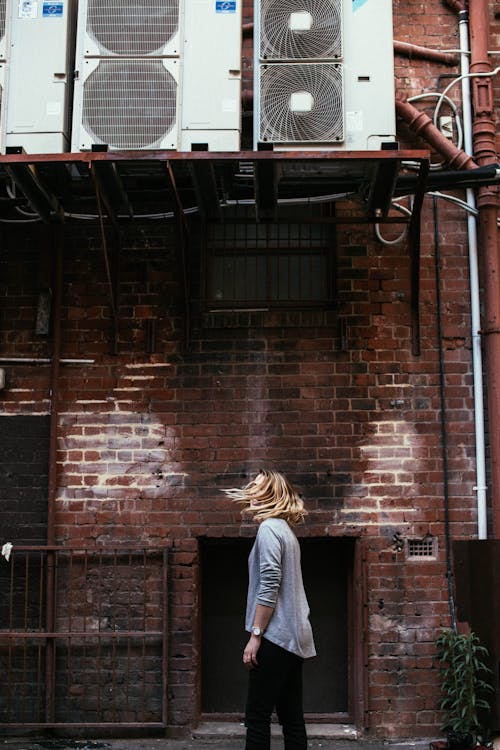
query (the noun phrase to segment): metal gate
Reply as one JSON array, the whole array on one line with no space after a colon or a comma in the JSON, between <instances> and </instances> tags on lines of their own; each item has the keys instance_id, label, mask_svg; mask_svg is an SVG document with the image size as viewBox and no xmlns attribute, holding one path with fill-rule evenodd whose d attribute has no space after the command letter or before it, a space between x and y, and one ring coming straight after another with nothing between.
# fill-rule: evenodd
<instances>
[{"instance_id":1,"label":"metal gate","mask_svg":"<svg viewBox=\"0 0 500 750\"><path fill-rule=\"evenodd\" d=\"M167 548L96 548L40 547L14 547L8 561L0 557L0 723L6 727L40 728L75 727L103 728L108 727L165 728L167 718Z\"/></svg>"}]
</instances>

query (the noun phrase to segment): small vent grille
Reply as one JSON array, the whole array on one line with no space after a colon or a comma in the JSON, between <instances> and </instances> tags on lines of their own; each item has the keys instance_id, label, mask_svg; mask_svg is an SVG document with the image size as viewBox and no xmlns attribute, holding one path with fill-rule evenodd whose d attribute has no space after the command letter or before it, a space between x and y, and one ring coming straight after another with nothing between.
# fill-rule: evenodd
<instances>
[{"instance_id":1,"label":"small vent grille","mask_svg":"<svg viewBox=\"0 0 500 750\"><path fill-rule=\"evenodd\" d=\"M278 0L265 0L261 7L260 38L260 53L262 59L275 60L336 59L342 57L342 0Z\"/></svg>"},{"instance_id":2,"label":"small vent grille","mask_svg":"<svg viewBox=\"0 0 500 750\"><path fill-rule=\"evenodd\" d=\"M145 56L160 54L178 30L179 24L179 0L88 0L87 23L87 31L97 44L102 55L110 54L126 56Z\"/></svg>"},{"instance_id":3,"label":"small vent grille","mask_svg":"<svg viewBox=\"0 0 500 750\"><path fill-rule=\"evenodd\" d=\"M344 141L343 78L341 65L333 63L315 64L301 64L292 63L262 66L260 80L260 140L274 142L327 142Z\"/></svg>"},{"instance_id":4,"label":"small vent grille","mask_svg":"<svg viewBox=\"0 0 500 750\"><path fill-rule=\"evenodd\" d=\"M437 559L437 538L429 536L427 536L422 539L407 539L407 558L416 560L419 559Z\"/></svg>"},{"instance_id":5,"label":"small vent grille","mask_svg":"<svg viewBox=\"0 0 500 750\"><path fill-rule=\"evenodd\" d=\"M84 84L83 125L96 143L104 143L113 148L131 149L154 148L159 147L162 141L173 129L176 123L177 82L160 60L122 60L110 59L100 61L99 66L90 75ZM166 147L175 148L177 143L173 142Z\"/></svg>"}]
</instances>

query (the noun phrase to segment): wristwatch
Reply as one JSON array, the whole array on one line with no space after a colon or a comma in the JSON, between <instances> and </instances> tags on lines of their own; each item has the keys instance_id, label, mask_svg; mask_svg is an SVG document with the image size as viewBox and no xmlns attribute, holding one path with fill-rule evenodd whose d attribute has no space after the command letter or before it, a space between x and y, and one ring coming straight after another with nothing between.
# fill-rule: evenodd
<instances>
[{"instance_id":1,"label":"wristwatch","mask_svg":"<svg viewBox=\"0 0 500 750\"><path fill-rule=\"evenodd\" d=\"M254 636L261 637L263 633L263 631L260 626L254 625L253 627L252 625L251 631Z\"/></svg>"}]
</instances>

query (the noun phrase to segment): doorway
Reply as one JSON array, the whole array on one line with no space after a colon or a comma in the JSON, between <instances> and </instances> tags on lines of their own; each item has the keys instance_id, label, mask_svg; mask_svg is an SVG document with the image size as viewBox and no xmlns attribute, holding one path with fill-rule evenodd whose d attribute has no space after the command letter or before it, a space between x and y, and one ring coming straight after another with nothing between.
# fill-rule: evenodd
<instances>
[{"instance_id":1,"label":"doorway","mask_svg":"<svg viewBox=\"0 0 500 750\"><path fill-rule=\"evenodd\" d=\"M305 538L300 540L304 583L311 611L310 619L313 629L318 657L304 663L304 706L306 714L322 718L331 722L354 723L352 654L356 651L353 647L353 573L355 541L348 538ZM240 657L248 637L244 630L244 614L248 579L247 560L253 539L201 539L201 713L209 718L241 718L244 709L247 680L247 673Z\"/></svg>"}]
</instances>

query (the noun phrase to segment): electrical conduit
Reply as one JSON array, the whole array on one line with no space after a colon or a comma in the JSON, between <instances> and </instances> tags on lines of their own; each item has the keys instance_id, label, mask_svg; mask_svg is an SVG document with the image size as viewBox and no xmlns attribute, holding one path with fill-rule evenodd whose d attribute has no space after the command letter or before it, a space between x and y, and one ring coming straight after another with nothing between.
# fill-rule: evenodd
<instances>
[{"instance_id":1,"label":"electrical conduit","mask_svg":"<svg viewBox=\"0 0 500 750\"><path fill-rule=\"evenodd\" d=\"M474 191L469 187L466 191L466 202L472 209L467 215L471 312L471 337L473 372L476 460L476 486L478 539L487 538L487 513L484 414L482 357L480 327L480 305L477 226L475 214L476 204ZM469 154L473 154L471 96L469 72L469 25L467 10L460 10L459 14L460 54L462 83L462 111L464 138L464 149Z\"/></svg>"}]
</instances>

